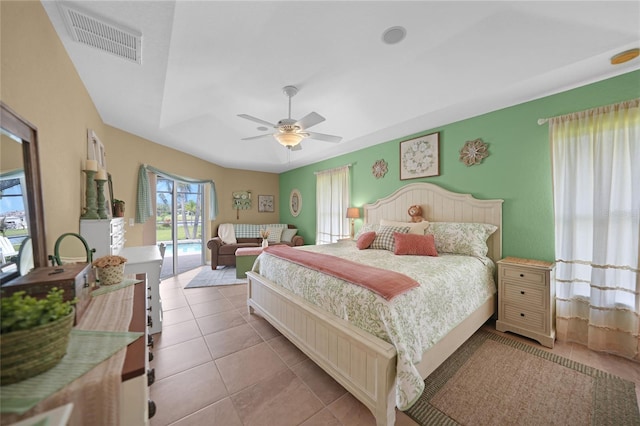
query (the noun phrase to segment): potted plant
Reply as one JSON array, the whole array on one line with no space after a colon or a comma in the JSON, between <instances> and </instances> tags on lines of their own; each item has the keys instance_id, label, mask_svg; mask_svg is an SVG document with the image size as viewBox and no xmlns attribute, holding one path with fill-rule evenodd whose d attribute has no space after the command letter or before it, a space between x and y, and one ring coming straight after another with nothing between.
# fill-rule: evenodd
<instances>
[{"instance_id":1,"label":"potted plant","mask_svg":"<svg viewBox=\"0 0 640 426\"><path fill-rule=\"evenodd\" d=\"M71 330L74 322L74 310L73 305L75 301L63 301L63 290L53 287L44 299L37 299L28 295L23 291L15 292L10 296L0 298L0 386L15 383L42 373L56 366L66 353Z\"/></svg>"},{"instance_id":2,"label":"potted plant","mask_svg":"<svg viewBox=\"0 0 640 426\"><path fill-rule=\"evenodd\" d=\"M123 200L115 199L112 202L113 212L113 216L116 217L124 217L125 207L125 203Z\"/></svg>"}]
</instances>

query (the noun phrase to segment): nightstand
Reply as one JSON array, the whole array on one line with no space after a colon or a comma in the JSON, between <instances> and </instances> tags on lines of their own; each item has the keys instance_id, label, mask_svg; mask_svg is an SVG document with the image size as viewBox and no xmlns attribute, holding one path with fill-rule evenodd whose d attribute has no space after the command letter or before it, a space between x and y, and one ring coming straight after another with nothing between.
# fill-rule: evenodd
<instances>
[{"instance_id":1,"label":"nightstand","mask_svg":"<svg viewBox=\"0 0 640 426\"><path fill-rule=\"evenodd\" d=\"M555 339L555 282L553 276L554 267L553 263L536 260L507 257L497 262L498 266L498 286L499 298L498 319L496 323L496 329L501 332L510 331L536 340L544 346L553 348Z\"/></svg>"}]
</instances>

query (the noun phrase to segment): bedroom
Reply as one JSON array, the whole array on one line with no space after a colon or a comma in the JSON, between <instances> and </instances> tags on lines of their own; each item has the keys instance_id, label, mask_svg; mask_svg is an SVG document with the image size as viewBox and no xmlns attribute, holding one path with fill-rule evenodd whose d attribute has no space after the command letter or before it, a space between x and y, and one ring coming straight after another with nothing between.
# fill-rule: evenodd
<instances>
[{"instance_id":1,"label":"bedroom","mask_svg":"<svg viewBox=\"0 0 640 426\"><path fill-rule=\"evenodd\" d=\"M412 135L408 133L377 146L323 161L280 174L239 170L222 167L170 149L108 125L103 122L40 5L9 5L2 3L2 100L37 126L43 140L41 149L49 253L57 236L70 230L77 230L82 190L77 171L85 153L86 128L94 128L108 146L110 161L116 192L132 207L135 202L135 183L138 164L142 162L173 169L174 173L212 179L220 185L220 199L229 199L231 191L248 186L262 193L279 194L276 216L283 222L296 224L308 241L315 240L313 209L313 196L305 197L303 214L296 219L289 214L287 204L289 191L297 186L304 195L314 192L314 172L353 162L354 204L361 205L387 195L403 184L397 177L398 142ZM472 193L480 198L501 198L506 199L504 217L504 252L510 255L554 261L553 244L551 174L546 127L536 124L538 118L605 105L637 97L640 93L637 82L640 76L635 67L626 74L523 104L431 129L442 132L442 176L428 180L454 190ZM490 142L491 156L478 168L467 168L457 161L457 151L465 140L478 137ZM395 167L386 178L375 180L370 175L370 166L382 157ZM139 224L128 229L128 244L137 245L144 243L144 231ZM213 228L223 221L232 221L236 214L222 202L220 220L209 224ZM248 222L262 220L262 216L254 210L242 218ZM21 19L29 20L33 25L18 25ZM28 50L36 51L35 55L23 55ZM42 67L40 61L47 61L48 67ZM521 193L532 194L524 200Z\"/></svg>"}]
</instances>

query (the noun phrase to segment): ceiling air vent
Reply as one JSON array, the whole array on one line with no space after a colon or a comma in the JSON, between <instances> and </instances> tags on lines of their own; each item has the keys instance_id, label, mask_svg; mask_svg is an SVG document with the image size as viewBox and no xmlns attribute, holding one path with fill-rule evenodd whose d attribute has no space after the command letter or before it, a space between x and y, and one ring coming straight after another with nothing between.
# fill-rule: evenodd
<instances>
[{"instance_id":1,"label":"ceiling air vent","mask_svg":"<svg viewBox=\"0 0 640 426\"><path fill-rule=\"evenodd\" d=\"M59 3L65 22L73 40L130 61L141 64L141 33L137 31L129 29L123 26L109 22L102 18L90 14L62 3Z\"/></svg>"}]
</instances>

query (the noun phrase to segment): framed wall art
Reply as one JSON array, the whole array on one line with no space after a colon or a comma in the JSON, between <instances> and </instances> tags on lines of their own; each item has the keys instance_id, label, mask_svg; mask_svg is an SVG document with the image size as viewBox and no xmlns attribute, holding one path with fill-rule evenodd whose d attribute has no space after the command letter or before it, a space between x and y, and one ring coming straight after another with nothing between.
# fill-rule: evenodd
<instances>
[{"instance_id":1,"label":"framed wall art","mask_svg":"<svg viewBox=\"0 0 640 426\"><path fill-rule=\"evenodd\" d=\"M302 199L300 191L298 189L294 189L291 191L289 203L290 212L292 216L296 217L300 214L302 206Z\"/></svg>"},{"instance_id":2,"label":"framed wall art","mask_svg":"<svg viewBox=\"0 0 640 426\"><path fill-rule=\"evenodd\" d=\"M400 142L400 180L403 180L435 176L439 176L439 132L430 134Z\"/></svg>"},{"instance_id":3,"label":"framed wall art","mask_svg":"<svg viewBox=\"0 0 640 426\"><path fill-rule=\"evenodd\" d=\"M274 212L274 196L272 195L258 195L258 211L261 212Z\"/></svg>"}]
</instances>

